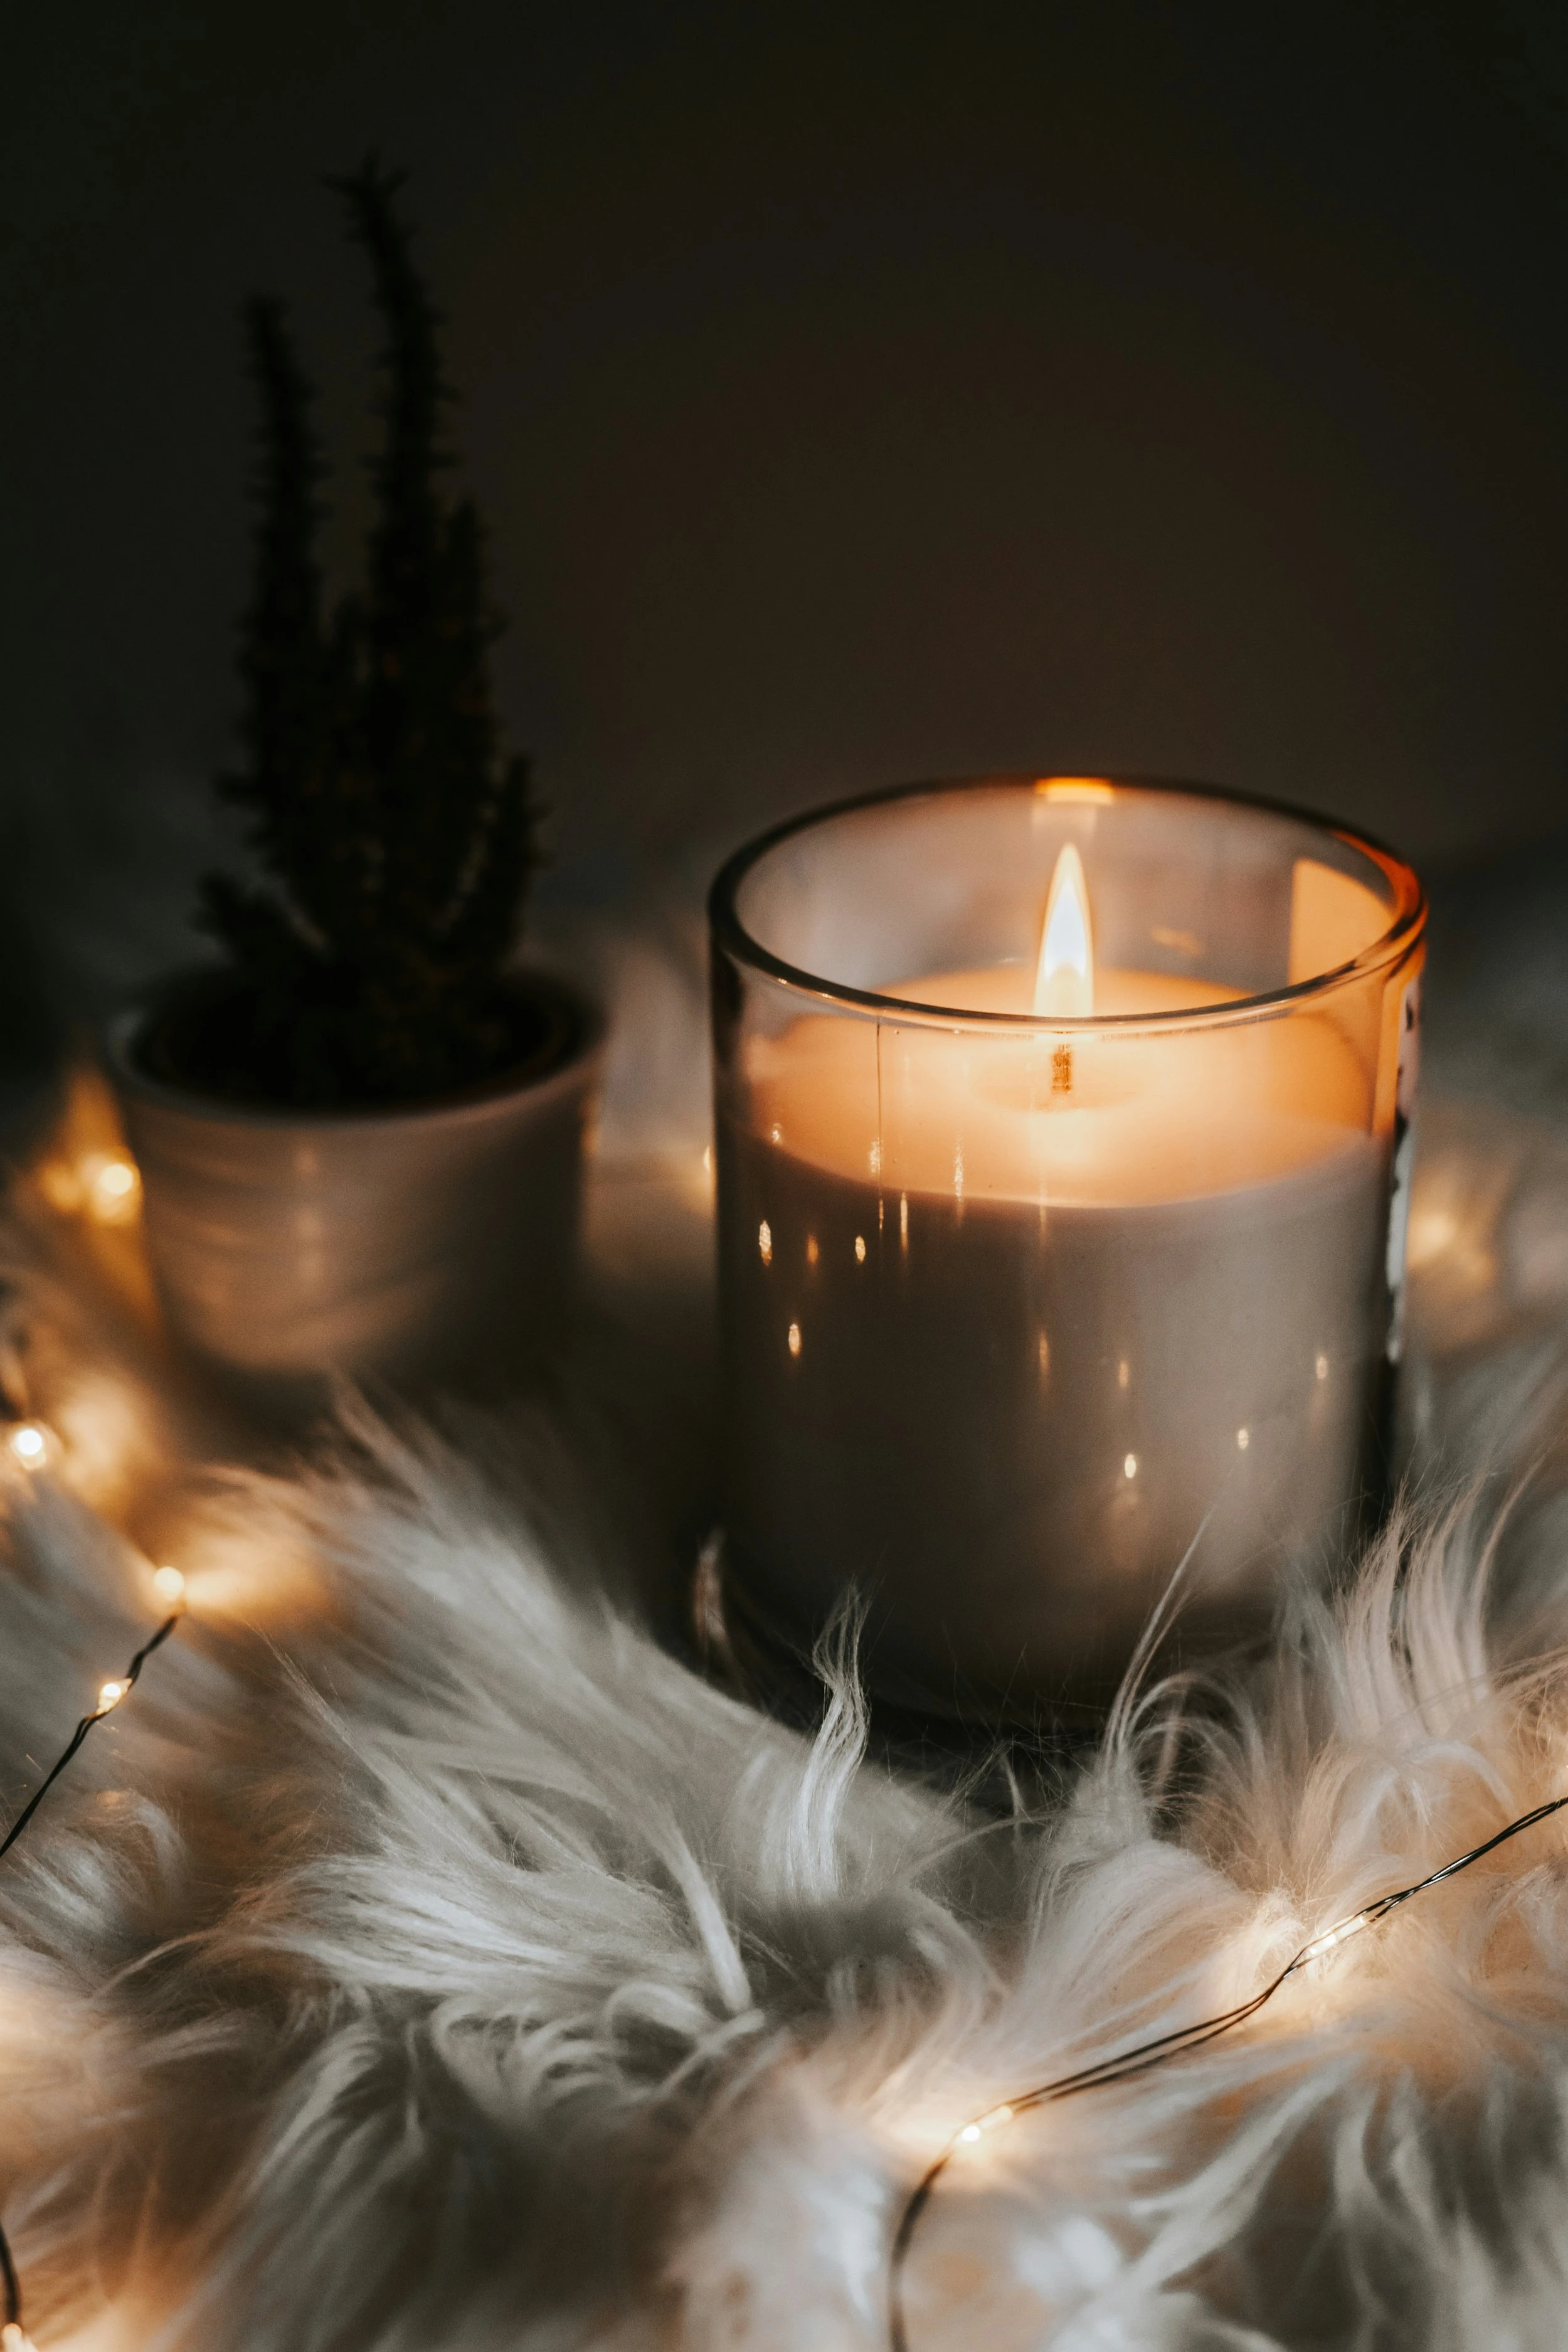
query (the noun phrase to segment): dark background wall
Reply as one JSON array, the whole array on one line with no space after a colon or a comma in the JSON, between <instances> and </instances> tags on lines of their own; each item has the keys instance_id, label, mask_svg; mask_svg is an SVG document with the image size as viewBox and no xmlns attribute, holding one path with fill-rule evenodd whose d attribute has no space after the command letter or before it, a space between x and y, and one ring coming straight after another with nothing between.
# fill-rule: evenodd
<instances>
[{"instance_id":1,"label":"dark background wall","mask_svg":"<svg viewBox=\"0 0 1568 2352\"><path fill-rule=\"evenodd\" d=\"M1 982L87 1001L169 954L208 830L202 788L230 744L232 623L244 591L246 432L237 306L253 287L289 295L340 457L333 547L347 563L358 531L371 331L361 274L319 177L374 146L410 165L425 257L449 313L464 461L487 510L508 634L497 657L504 707L553 804L554 899L607 898L658 866L696 870L763 814L873 782L1003 763L1126 767L1210 776L1342 811L1436 860L1554 831L1568 810L1568 17L1532 0L1469 9L1101 5L768 10L477 0L61 0L8 13L1 111L0 550Z\"/></svg>"}]
</instances>

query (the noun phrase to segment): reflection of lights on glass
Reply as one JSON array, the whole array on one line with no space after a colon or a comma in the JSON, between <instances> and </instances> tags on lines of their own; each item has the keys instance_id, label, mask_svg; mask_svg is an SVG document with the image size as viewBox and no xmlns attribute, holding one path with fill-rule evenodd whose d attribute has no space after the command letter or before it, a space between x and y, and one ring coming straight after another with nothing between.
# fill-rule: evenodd
<instances>
[{"instance_id":1,"label":"reflection of lights on glass","mask_svg":"<svg viewBox=\"0 0 1568 2352\"><path fill-rule=\"evenodd\" d=\"M1038 1335L1038 1363L1040 1374L1043 1377L1049 1373L1051 1356L1049 1339L1045 1330L1040 1330Z\"/></svg>"},{"instance_id":2,"label":"reflection of lights on glass","mask_svg":"<svg viewBox=\"0 0 1568 2352\"><path fill-rule=\"evenodd\" d=\"M801 1351L801 1336L800 1328L798 1322L790 1322L788 1330L788 1345L789 1353L792 1358L799 1358Z\"/></svg>"},{"instance_id":3,"label":"reflection of lights on glass","mask_svg":"<svg viewBox=\"0 0 1568 2352\"><path fill-rule=\"evenodd\" d=\"M1124 1358L1118 1362L1117 1376L1119 1388L1125 1391L1130 1382L1130 1365Z\"/></svg>"},{"instance_id":4,"label":"reflection of lights on glass","mask_svg":"<svg viewBox=\"0 0 1568 2352\"><path fill-rule=\"evenodd\" d=\"M1137 1475L1138 1463L1136 1455L1129 1452L1124 1457L1123 1467L1124 1478L1130 1482Z\"/></svg>"},{"instance_id":5,"label":"reflection of lights on glass","mask_svg":"<svg viewBox=\"0 0 1568 2352\"><path fill-rule=\"evenodd\" d=\"M782 1131L779 1124L775 1123L769 1128L770 1140L776 1145L781 1144L782 1139Z\"/></svg>"},{"instance_id":6,"label":"reflection of lights on glass","mask_svg":"<svg viewBox=\"0 0 1568 2352\"><path fill-rule=\"evenodd\" d=\"M169 1565L162 1565L155 1570L152 1580L154 1591L160 1600L171 1607L180 1604L185 1595L186 1580L181 1570Z\"/></svg>"},{"instance_id":7,"label":"reflection of lights on glass","mask_svg":"<svg viewBox=\"0 0 1568 2352\"><path fill-rule=\"evenodd\" d=\"M874 1177L879 1177L882 1171L882 1148L880 1139L875 1139L870 1145L868 1157L871 1174Z\"/></svg>"},{"instance_id":8,"label":"reflection of lights on glass","mask_svg":"<svg viewBox=\"0 0 1568 2352\"><path fill-rule=\"evenodd\" d=\"M907 1251L909 1226L907 1194L901 1192L900 1206L900 1233L901 1247Z\"/></svg>"},{"instance_id":9,"label":"reflection of lights on glass","mask_svg":"<svg viewBox=\"0 0 1568 2352\"><path fill-rule=\"evenodd\" d=\"M810 1266L815 1267L819 1262L820 1253L818 1241L814 1234L810 1234L807 1239L806 1251L807 1262Z\"/></svg>"},{"instance_id":10,"label":"reflection of lights on glass","mask_svg":"<svg viewBox=\"0 0 1568 2352\"><path fill-rule=\"evenodd\" d=\"M1114 789L1109 782L1102 779L1073 777L1037 779L1034 787L1035 794L1049 803L1079 803L1095 804L1109 804L1114 801Z\"/></svg>"},{"instance_id":11,"label":"reflection of lights on glass","mask_svg":"<svg viewBox=\"0 0 1568 2352\"><path fill-rule=\"evenodd\" d=\"M1329 1360L1326 1353L1319 1352L1315 1360L1315 1377L1320 1383L1327 1379L1329 1369Z\"/></svg>"},{"instance_id":12,"label":"reflection of lights on glass","mask_svg":"<svg viewBox=\"0 0 1568 2352\"><path fill-rule=\"evenodd\" d=\"M864 1264L866 1255L866 1244L863 1235L857 1234L854 1239L854 1254L857 1263Z\"/></svg>"},{"instance_id":13,"label":"reflection of lights on glass","mask_svg":"<svg viewBox=\"0 0 1568 2352\"><path fill-rule=\"evenodd\" d=\"M1413 1205L1407 1228L1406 1247L1407 1263L1412 1269L1423 1269L1448 1253L1460 1236L1460 1220L1451 1206L1421 1202Z\"/></svg>"},{"instance_id":14,"label":"reflection of lights on glass","mask_svg":"<svg viewBox=\"0 0 1568 2352\"><path fill-rule=\"evenodd\" d=\"M97 1712L101 1715L109 1712L123 1698L129 1686L127 1683L118 1680L108 1680L101 1685L99 1696Z\"/></svg>"},{"instance_id":15,"label":"reflection of lights on glass","mask_svg":"<svg viewBox=\"0 0 1568 2352\"><path fill-rule=\"evenodd\" d=\"M712 1147L710 1143L704 1147L702 1157L702 1165L705 1175L711 1175L713 1167Z\"/></svg>"},{"instance_id":16,"label":"reflection of lights on glass","mask_svg":"<svg viewBox=\"0 0 1568 2352\"><path fill-rule=\"evenodd\" d=\"M1188 929L1155 925L1151 929L1150 938L1157 944L1173 950L1187 957L1196 958L1203 953L1204 942L1199 936Z\"/></svg>"},{"instance_id":17,"label":"reflection of lights on glass","mask_svg":"<svg viewBox=\"0 0 1568 2352\"><path fill-rule=\"evenodd\" d=\"M1249 1430L1246 1427L1241 1427L1237 1431L1236 1441L1238 1450L1245 1452L1249 1446Z\"/></svg>"},{"instance_id":18,"label":"reflection of lights on glass","mask_svg":"<svg viewBox=\"0 0 1568 2352\"><path fill-rule=\"evenodd\" d=\"M767 1220L762 1220L758 1229L758 1245L760 1259L764 1265L770 1265L772 1254L772 1238L770 1225Z\"/></svg>"},{"instance_id":19,"label":"reflection of lights on glass","mask_svg":"<svg viewBox=\"0 0 1568 2352\"><path fill-rule=\"evenodd\" d=\"M955 1152L954 1171L954 1190L956 1198L962 1202L964 1191L964 1163L961 1147Z\"/></svg>"}]
</instances>

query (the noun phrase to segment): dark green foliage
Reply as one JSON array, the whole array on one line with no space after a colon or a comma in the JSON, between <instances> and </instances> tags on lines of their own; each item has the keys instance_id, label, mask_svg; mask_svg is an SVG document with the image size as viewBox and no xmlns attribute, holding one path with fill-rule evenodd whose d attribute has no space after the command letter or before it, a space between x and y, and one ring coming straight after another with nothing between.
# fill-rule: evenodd
<instances>
[{"instance_id":1,"label":"dark green foliage","mask_svg":"<svg viewBox=\"0 0 1568 2352\"><path fill-rule=\"evenodd\" d=\"M246 765L219 787L245 810L260 874L254 883L214 874L204 882L203 921L229 951L237 982L223 1026L225 1067L193 1074L228 1091L306 1106L387 1102L473 1084L528 1052L527 999L503 982L535 859L535 818L526 762L501 759L488 680L488 650L498 626L486 594L482 530L472 501L442 499L443 422L452 397L442 377L435 310L413 266L392 179L372 163L339 186L370 263L382 321L384 438L372 469L376 505L364 590L325 615L318 546L321 465L311 425L311 398L276 303L256 301L247 314L252 366L263 404L255 587L241 641Z\"/></svg>"}]
</instances>

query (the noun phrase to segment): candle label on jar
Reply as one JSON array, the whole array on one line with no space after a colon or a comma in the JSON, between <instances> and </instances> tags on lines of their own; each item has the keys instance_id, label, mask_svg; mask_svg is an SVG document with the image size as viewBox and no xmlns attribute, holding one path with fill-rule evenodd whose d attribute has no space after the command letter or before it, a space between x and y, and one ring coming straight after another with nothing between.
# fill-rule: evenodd
<instances>
[{"instance_id":1,"label":"candle label on jar","mask_svg":"<svg viewBox=\"0 0 1568 2352\"><path fill-rule=\"evenodd\" d=\"M1388 1361L1397 1363L1403 1353L1406 1242L1415 1150L1414 1112L1420 1045L1420 975L1408 981L1401 997L1398 1019L1398 1055L1393 1135L1392 1183L1386 1245L1386 1277L1390 1303L1386 1349Z\"/></svg>"}]
</instances>

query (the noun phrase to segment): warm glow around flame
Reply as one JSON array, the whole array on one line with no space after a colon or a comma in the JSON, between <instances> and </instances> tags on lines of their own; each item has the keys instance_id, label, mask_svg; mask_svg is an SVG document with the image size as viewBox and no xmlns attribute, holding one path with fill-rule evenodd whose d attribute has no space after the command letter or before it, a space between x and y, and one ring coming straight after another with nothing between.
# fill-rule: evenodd
<instances>
[{"instance_id":1,"label":"warm glow around flame","mask_svg":"<svg viewBox=\"0 0 1568 2352\"><path fill-rule=\"evenodd\" d=\"M1087 1018L1093 1011L1093 957L1092 924L1083 867L1077 848L1070 843L1060 852L1048 896L1035 986L1034 1009L1036 1013Z\"/></svg>"}]
</instances>

